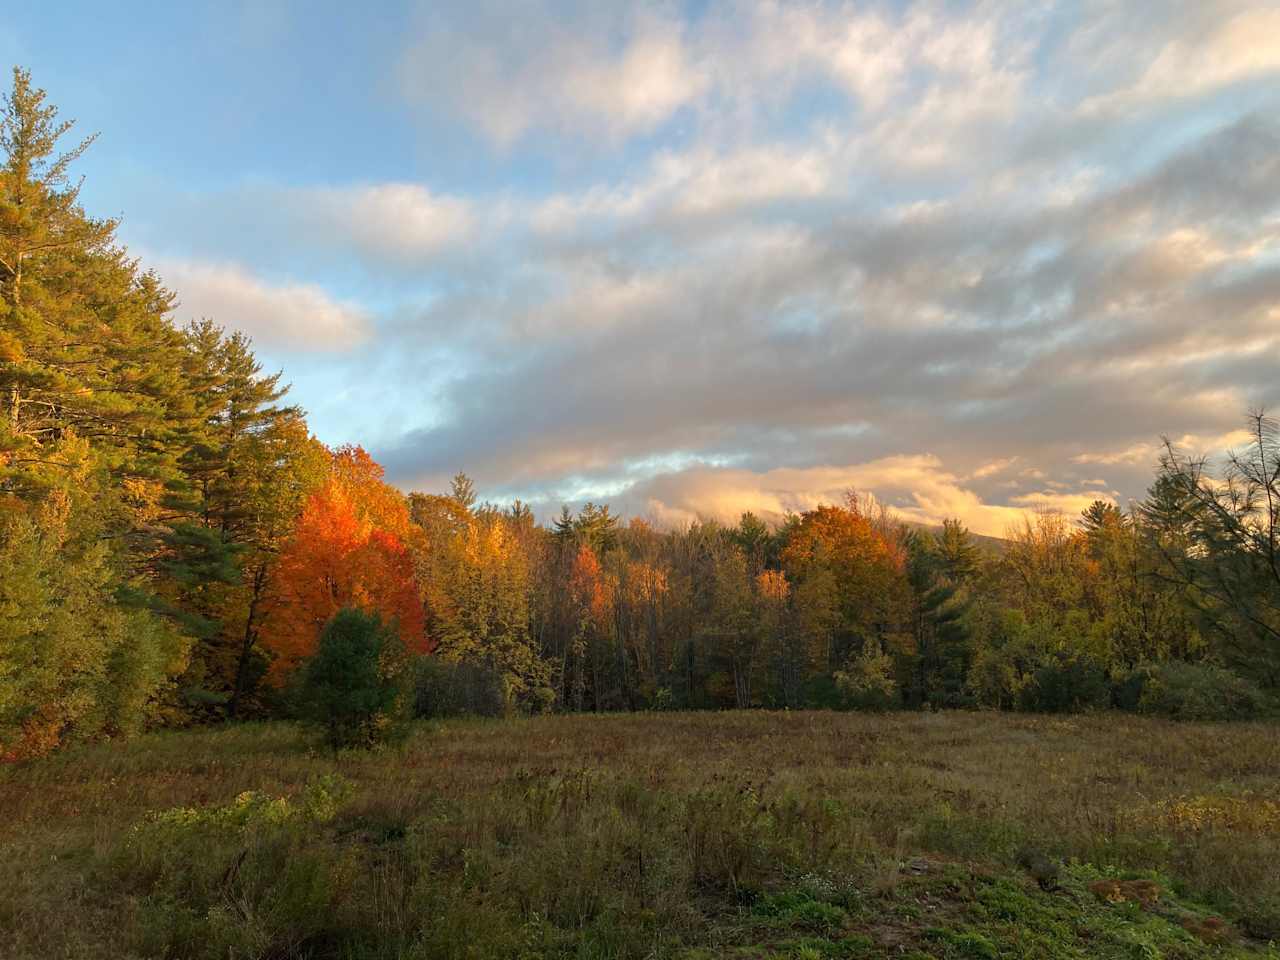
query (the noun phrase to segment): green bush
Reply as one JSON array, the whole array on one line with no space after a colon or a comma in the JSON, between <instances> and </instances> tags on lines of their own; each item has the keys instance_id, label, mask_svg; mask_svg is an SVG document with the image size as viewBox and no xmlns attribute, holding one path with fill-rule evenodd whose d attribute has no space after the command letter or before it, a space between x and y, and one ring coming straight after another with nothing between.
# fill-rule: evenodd
<instances>
[{"instance_id":1,"label":"green bush","mask_svg":"<svg viewBox=\"0 0 1280 960\"><path fill-rule=\"evenodd\" d=\"M900 704L898 686L893 674L894 663L890 656L868 649L857 657L851 659L846 670L835 672L834 677L836 687L845 698L847 706L853 709L870 710L885 710Z\"/></svg>"},{"instance_id":2,"label":"green bush","mask_svg":"<svg viewBox=\"0 0 1280 960\"><path fill-rule=\"evenodd\" d=\"M1112 687L1111 703L1114 708L1125 711L1134 712L1138 710L1142 695L1146 677L1143 669L1139 668L1122 674L1114 679Z\"/></svg>"},{"instance_id":3,"label":"green bush","mask_svg":"<svg viewBox=\"0 0 1280 960\"><path fill-rule=\"evenodd\" d=\"M1055 713L1076 711L1107 707L1111 694L1104 667L1090 657L1059 652L1035 670L1030 681L1019 691L1019 705L1024 710Z\"/></svg>"},{"instance_id":4,"label":"green bush","mask_svg":"<svg viewBox=\"0 0 1280 960\"><path fill-rule=\"evenodd\" d=\"M298 691L300 711L303 718L323 728L327 744L334 748L370 746L389 738L399 726L396 722L402 700L403 656L396 631L376 614L348 607L338 612L323 629L316 653L305 663Z\"/></svg>"},{"instance_id":5,"label":"green bush","mask_svg":"<svg viewBox=\"0 0 1280 960\"><path fill-rule=\"evenodd\" d=\"M1141 685L1136 708L1141 712L1182 720L1218 720L1251 719L1261 714L1267 705L1264 695L1252 682L1220 666L1204 663L1170 662L1141 666L1134 673Z\"/></svg>"}]
</instances>

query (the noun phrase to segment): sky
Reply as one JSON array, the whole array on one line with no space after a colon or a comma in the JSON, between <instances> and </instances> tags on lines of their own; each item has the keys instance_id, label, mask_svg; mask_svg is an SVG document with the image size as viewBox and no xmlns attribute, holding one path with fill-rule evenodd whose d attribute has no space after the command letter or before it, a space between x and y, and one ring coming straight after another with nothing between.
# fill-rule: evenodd
<instances>
[{"instance_id":1,"label":"sky","mask_svg":"<svg viewBox=\"0 0 1280 960\"><path fill-rule=\"evenodd\" d=\"M603 1L125 3L30 4L0 20L0 60L26 67L79 132L102 134L78 165L88 212L121 217L120 238L178 294L177 323L204 316L250 335L266 367L282 370L322 441L365 445L403 490L441 491L460 469L495 503L521 497L545 516L590 499L663 523L807 509L857 488L921 523L957 516L976 532L999 535L1034 510L1078 511L1098 497L1128 504L1150 484L1163 438L1208 455L1241 443L1249 409L1280 406L1280 2L1252 0L883 3L753 0L634 3Z\"/></svg>"}]
</instances>

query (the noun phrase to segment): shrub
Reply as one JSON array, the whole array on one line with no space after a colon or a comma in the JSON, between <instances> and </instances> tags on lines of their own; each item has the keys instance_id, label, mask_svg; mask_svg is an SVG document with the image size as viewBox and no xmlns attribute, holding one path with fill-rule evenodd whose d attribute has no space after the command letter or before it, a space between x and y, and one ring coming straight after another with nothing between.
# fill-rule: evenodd
<instances>
[{"instance_id":1,"label":"shrub","mask_svg":"<svg viewBox=\"0 0 1280 960\"><path fill-rule=\"evenodd\" d=\"M1090 657L1059 652L1035 670L1030 681L1019 691L1019 702L1022 709L1041 712L1071 712L1108 706L1111 693L1104 668Z\"/></svg>"},{"instance_id":2,"label":"shrub","mask_svg":"<svg viewBox=\"0 0 1280 960\"><path fill-rule=\"evenodd\" d=\"M1251 719L1263 712L1266 702L1262 692L1250 681L1222 667L1213 664L1170 661L1163 663L1143 666L1134 671L1141 685L1136 707L1139 711L1181 720L1218 720Z\"/></svg>"},{"instance_id":3,"label":"shrub","mask_svg":"<svg viewBox=\"0 0 1280 960\"><path fill-rule=\"evenodd\" d=\"M274 796L252 790L242 792L224 806L176 807L154 812L132 829L134 837L145 844L156 844L162 834L204 829L215 830L247 831L255 827L297 821L309 823L326 823L333 819L339 808L353 794L353 784L334 774L325 774L313 780L296 797Z\"/></svg>"},{"instance_id":4,"label":"shrub","mask_svg":"<svg viewBox=\"0 0 1280 960\"><path fill-rule=\"evenodd\" d=\"M495 717L504 715L507 711L506 691L500 675L495 671L471 664L446 662L435 657L424 657L417 663L414 673L413 706L415 717L431 718L471 715Z\"/></svg>"},{"instance_id":5,"label":"shrub","mask_svg":"<svg viewBox=\"0 0 1280 960\"><path fill-rule=\"evenodd\" d=\"M1119 710L1130 711L1137 711L1141 700L1145 679L1145 671L1140 668L1119 676L1113 682L1111 698L1112 706Z\"/></svg>"},{"instance_id":6,"label":"shrub","mask_svg":"<svg viewBox=\"0 0 1280 960\"><path fill-rule=\"evenodd\" d=\"M305 663L298 692L302 717L324 728L326 741L332 748L371 746L388 738L397 728L396 720L402 698L403 657L396 631L376 614L348 607L338 612L323 629L316 653Z\"/></svg>"},{"instance_id":7,"label":"shrub","mask_svg":"<svg viewBox=\"0 0 1280 960\"><path fill-rule=\"evenodd\" d=\"M897 683L893 675L893 658L869 649L850 661L847 671L841 671L834 674L837 689L847 698L848 705L855 709L884 710L899 703Z\"/></svg>"},{"instance_id":8,"label":"shrub","mask_svg":"<svg viewBox=\"0 0 1280 960\"><path fill-rule=\"evenodd\" d=\"M1031 680L1030 671L1039 660L1040 655L1025 615L1021 611L1005 609L991 612L988 623L978 632L980 636L968 671L967 688L974 701L982 706L1002 709L1013 706L1018 702L1022 690Z\"/></svg>"}]
</instances>

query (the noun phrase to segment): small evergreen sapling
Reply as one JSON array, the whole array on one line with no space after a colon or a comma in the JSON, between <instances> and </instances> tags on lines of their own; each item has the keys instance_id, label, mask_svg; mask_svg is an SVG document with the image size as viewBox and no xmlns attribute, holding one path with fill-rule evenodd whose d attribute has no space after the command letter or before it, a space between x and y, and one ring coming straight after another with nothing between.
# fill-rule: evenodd
<instances>
[{"instance_id":1,"label":"small evergreen sapling","mask_svg":"<svg viewBox=\"0 0 1280 960\"><path fill-rule=\"evenodd\" d=\"M335 750L346 747L369 747L386 740L395 730L402 699L403 650L394 626L383 621L379 615L350 607L341 610L325 625L315 654L304 665L299 692L303 717L324 729L326 742Z\"/></svg>"}]
</instances>

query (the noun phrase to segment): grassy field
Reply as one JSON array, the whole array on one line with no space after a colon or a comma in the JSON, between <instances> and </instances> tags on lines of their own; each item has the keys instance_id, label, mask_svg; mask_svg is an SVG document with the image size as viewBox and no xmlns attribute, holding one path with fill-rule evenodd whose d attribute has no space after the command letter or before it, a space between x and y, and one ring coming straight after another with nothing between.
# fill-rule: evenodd
<instances>
[{"instance_id":1,"label":"grassy field","mask_svg":"<svg viewBox=\"0 0 1280 960\"><path fill-rule=\"evenodd\" d=\"M1139 958L1280 957L1280 840L1280 731L1269 725L1180 725L1116 715L1051 718L973 713L892 715L746 712L554 717L498 722L453 722L420 728L402 748L334 757L315 750L301 731L285 723L172 733L68 752L47 761L0 770L0 957L416 958L657 957Z\"/></svg>"}]
</instances>

